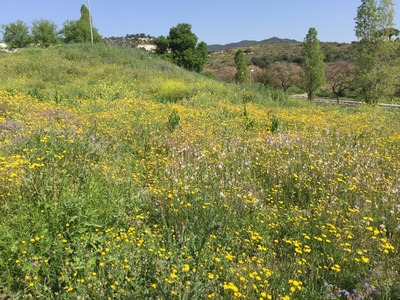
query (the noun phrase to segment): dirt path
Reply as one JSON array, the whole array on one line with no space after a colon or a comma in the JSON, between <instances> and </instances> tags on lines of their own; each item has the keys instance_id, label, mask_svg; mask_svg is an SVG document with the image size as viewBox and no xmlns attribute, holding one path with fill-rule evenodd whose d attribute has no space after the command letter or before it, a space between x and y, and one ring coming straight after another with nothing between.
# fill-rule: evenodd
<instances>
[{"instance_id":1,"label":"dirt path","mask_svg":"<svg viewBox=\"0 0 400 300\"><path fill-rule=\"evenodd\" d=\"M338 100L330 98L315 98L314 102L329 104L337 104L347 106L354 106L363 105L366 103L350 100ZM400 109L400 105L398 104L392 104L378 103L378 106L389 109ZM306 94L302 94L300 95L292 95L291 97L299 99L307 99L307 95Z\"/></svg>"}]
</instances>

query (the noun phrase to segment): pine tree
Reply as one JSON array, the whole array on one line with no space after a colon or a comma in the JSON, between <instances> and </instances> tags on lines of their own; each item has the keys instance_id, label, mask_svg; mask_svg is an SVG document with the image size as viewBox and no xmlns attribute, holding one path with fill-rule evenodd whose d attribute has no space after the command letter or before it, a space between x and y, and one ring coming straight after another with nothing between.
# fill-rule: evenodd
<instances>
[{"instance_id":1,"label":"pine tree","mask_svg":"<svg viewBox=\"0 0 400 300\"><path fill-rule=\"evenodd\" d=\"M320 42L317 37L317 30L314 28L310 28L304 40L303 45L303 55L304 63L303 61L304 75L304 87L307 93L309 100L313 101L315 97L316 92L320 89L325 82L324 63L323 58L323 54L320 48Z\"/></svg>"}]
</instances>

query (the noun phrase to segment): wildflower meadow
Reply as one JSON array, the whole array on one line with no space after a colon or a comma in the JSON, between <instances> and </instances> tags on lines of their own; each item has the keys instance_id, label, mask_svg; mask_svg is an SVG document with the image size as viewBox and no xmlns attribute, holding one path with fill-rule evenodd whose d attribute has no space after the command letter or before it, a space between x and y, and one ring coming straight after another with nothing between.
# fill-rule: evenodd
<instances>
[{"instance_id":1,"label":"wildflower meadow","mask_svg":"<svg viewBox=\"0 0 400 300\"><path fill-rule=\"evenodd\" d=\"M61 46L49 50L31 49L0 56L1 77L0 88L0 299L341 299L398 299L400 295L400 112L365 106L351 108L323 105L288 99L285 95L258 87L224 84L197 74L189 73L148 54L132 50L120 50L103 46Z\"/></svg>"}]
</instances>

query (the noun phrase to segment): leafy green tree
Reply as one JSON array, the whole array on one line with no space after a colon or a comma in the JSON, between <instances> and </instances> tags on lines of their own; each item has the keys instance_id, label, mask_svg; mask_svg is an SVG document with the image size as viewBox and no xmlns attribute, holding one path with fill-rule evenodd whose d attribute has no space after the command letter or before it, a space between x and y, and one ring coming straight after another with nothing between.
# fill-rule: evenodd
<instances>
[{"instance_id":1,"label":"leafy green tree","mask_svg":"<svg viewBox=\"0 0 400 300\"><path fill-rule=\"evenodd\" d=\"M324 65L323 54L320 48L320 42L317 37L317 30L314 28L310 28L304 40L303 45L303 53L304 85L305 91L307 92L309 100L313 101L315 97L316 92L320 89L325 82Z\"/></svg>"},{"instance_id":2,"label":"leafy green tree","mask_svg":"<svg viewBox=\"0 0 400 300\"><path fill-rule=\"evenodd\" d=\"M246 59L244 51L240 49L236 51L234 60L236 68L235 80L239 83L248 83L249 81L249 76L248 63Z\"/></svg>"},{"instance_id":3,"label":"leafy green tree","mask_svg":"<svg viewBox=\"0 0 400 300\"><path fill-rule=\"evenodd\" d=\"M395 53L397 44L391 40L391 37L396 34L396 30L390 30L393 28L394 10L394 4L392 0L380 0L379 3L375 0L363 0L357 11L355 32L358 39L356 61L356 81L360 91L360 96L368 103L376 103L392 95L394 89L395 73L394 68L396 60Z\"/></svg>"},{"instance_id":4,"label":"leafy green tree","mask_svg":"<svg viewBox=\"0 0 400 300\"><path fill-rule=\"evenodd\" d=\"M34 43L46 48L59 42L58 32L57 31L57 26L51 21L42 19L40 20L35 20L32 25L32 34Z\"/></svg>"},{"instance_id":5,"label":"leafy green tree","mask_svg":"<svg viewBox=\"0 0 400 300\"><path fill-rule=\"evenodd\" d=\"M3 40L6 44L7 42L8 47L12 49L15 48L23 48L27 46L31 43L32 39L32 38L29 33L29 28L23 21L19 20L15 22L10 23L7 25L2 25Z\"/></svg>"},{"instance_id":6,"label":"leafy green tree","mask_svg":"<svg viewBox=\"0 0 400 300\"><path fill-rule=\"evenodd\" d=\"M64 41L67 43L80 43L91 42L90 16L89 11L85 5L81 5L81 18L78 20L70 21L66 21L62 30L61 29L61 33L64 37ZM102 38L97 29L93 27L93 43L102 43Z\"/></svg>"},{"instance_id":7,"label":"leafy green tree","mask_svg":"<svg viewBox=\"0 0 400 300\"><path fill-rule=\"evenodd\" d=\"M169 35L167 37L161 36L155 39L156 51L159 54L171 54L169 55L174 63L189 70L199 72L203 70L208 55L207 46L205 42L198 43L198 37L192 32L190 24L182 23L170 29Z\"/></svg>"},{"instance_id":8,"label":"leafy green tree","mask_svg":"<svg viewBox=\"0 0 400 300\"><path fill-rule=\"evenodd\" d=\"M159 36L153 40L154 45L155 43L156 49L156 53L159 54L164 54L168 52L169 46L169 41L167 37L163 36Z\"/></svg>"},{"instance_id":9,"label":"leafy green tree","mask_svg":"<svg viewBox=\"0 0 400 300\"><path fill-rule=\"evenodd\" d=\"M182 66L186 69L192 71L194 71L199 73L203 70L208 54L207 46L205 42L201 42L193 49L188 49L183 52L183 59Z\"/></svg>"}]
</instances>

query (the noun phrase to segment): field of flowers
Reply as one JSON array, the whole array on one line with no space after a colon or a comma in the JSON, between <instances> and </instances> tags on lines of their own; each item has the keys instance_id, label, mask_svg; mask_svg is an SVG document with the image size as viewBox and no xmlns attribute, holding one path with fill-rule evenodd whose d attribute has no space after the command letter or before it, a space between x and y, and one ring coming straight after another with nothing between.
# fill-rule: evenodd
<instances>
[{"instance_id":1,"label":"field of flowers","mask_svg":"<svg viewBox=\"0 0 400 300\"><path fill-rule=\"evenodd\" d=\"M64 99L66 92L57 100L50 85L43 83L42 96L26 94L24 80L12 87L23 92L5 90L12 82L1 82L0 103L0 299L349 299L398 299L400 295L400 113L371 107L342 108L301 104L260 104L258 91L245 91L192 75L168 76L170 65L153 81L137 79L134 93L110 74L113 84L112 97L99 94L76 96L74 101ZM80 85L71 80L69 88L106 91L111 85Z\"/></svg>"}]
</instances>

